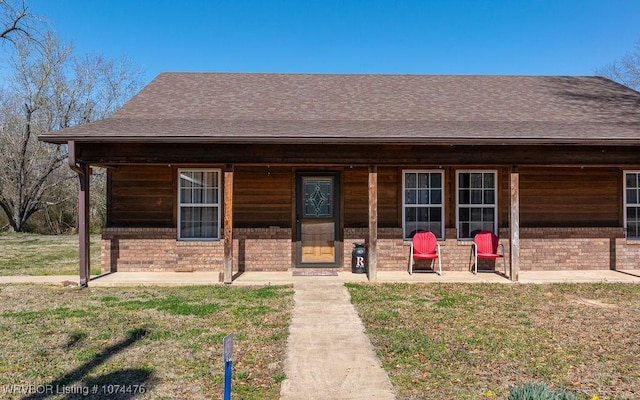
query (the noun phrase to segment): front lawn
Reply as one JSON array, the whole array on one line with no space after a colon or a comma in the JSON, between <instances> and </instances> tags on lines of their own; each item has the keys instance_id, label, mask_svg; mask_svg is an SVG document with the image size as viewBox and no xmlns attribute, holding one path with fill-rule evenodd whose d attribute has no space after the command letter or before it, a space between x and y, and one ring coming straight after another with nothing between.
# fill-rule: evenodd
<instances>
[{"instance_id":1,"label":"front lawn","mask_svg":"<svg viewBox=\"0 0 640 400\"><path fill-rule=\"evenodd\" d=\"M0 234L0 275L4 276L11 275L79 275L78 235L42 235L23 233ZM91 235L90 242L91 275L100 275L100 259L101 255L100 244L100 235Z\"/></svg>"},{"instance_id":2,"label":"front lawn","mask_svg":"<svg viewBox=\"0 0 640 400\"><path fill-rule=\"evenodd\" d=\"M283 367L284 354L293 302L293 291L291 287L277 286L250 288L218 286L186 287L91 288L81 289L36 285L0 285L0 399L32 398L175 399L201 399L222 398L224 377L222 339L229 333L235 334L233 394L239 399L279 399L280 382L285 378Z\"/></svg>"},{"instance_id":3,"label":"front lawn","mask_svg":"<svg viewBox=\"0 0 640 400\"><path fill-rule=\"evenodd\" d=\"M517 285L495 284L388 284L372 285L348 284L352 298L375 348L401 399L471 399L502 398L508 391L508 387L529 382L542 382L553 388L567 388L580 399L640 399L640 285L604 284Z\"/></svg>"}]
</instances>

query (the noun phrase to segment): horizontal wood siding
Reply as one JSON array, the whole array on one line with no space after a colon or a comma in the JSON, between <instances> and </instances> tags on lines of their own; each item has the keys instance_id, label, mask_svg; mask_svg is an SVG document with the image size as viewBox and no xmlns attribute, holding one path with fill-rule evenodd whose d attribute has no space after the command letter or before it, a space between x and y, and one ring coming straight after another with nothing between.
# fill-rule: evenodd
<instances>
[{"instance_id":1,"label":"horizontal wood siding","mask_svg":"<svg viewBox=\"0 0 640 400\"><path fill-rule=\"evenodd\" d=\"M353 168L345 168L343 175L344 211L344 227L357 228L368 227L368 168L364 167L357 167ZM381 227L397 227L401 226L399 217L398 192L401 188L401 183L398 182L398 169L394 167L378 167L378 225Z\"/></svg>"},{"instance_id":2,"label":"horizontal wood siding","mask_svg":"<svg viewBox=\"0 0 640 400\"><path fill-rule=\"evenodd\" d=\"M344 226L347 227L359 228L368 227L368 168L359 167L345 169L343 174L344 216Z\"/></svg>"},{"instance_id":3,"label":"horizontal wood siding","mask_svg":"<svg viewBox=\"0 0 640 400\"><path fill-rule=\"evenodd\" d=\"M291 167L243 166L236 166L234 170L234 228L261 228L273 226L278 226L282 228L291 228L292 214L292 190L293 186L292 179L293 174Z\"/></svg>"},{"instance_id":4,"label":"horizontal wood siding","mask_svg":"<svg viewBox=\"0 0 640 400\"><path fill-rule=\"evenodd\" d=\"M509 227L510 221L511 200L510 183L510 168L500 167L502 168L497 168L498 190L498 228L505 228Z\"/></svg>"},{"instance_id":5,"label":"horizontal wood siding","mask_svg":"<svg viewBox=\"0 0 640 400\"><path fill-rule=\"evenodd\" d=\"M401 217L401 193L402 189L401 174L399 169L394 167L378 167L378 225L382 228L396 228L402 226Z\"/></svg>"},{"instance_id":6,"label":"horizontal wood siding","mask_svg":"<svg viewBox=\"0 0 640 400\"><path fill-rule=\"evenodd\" d=\"M520 170L520 210L521 227L578 227L617 226L621 224L620 217L620 195L621 189L620 170L612 168L608 169L552 168L528 168Z\"/></svg>"},{"instance_id":7,"label":"horizontal wood siding","mask_svg":"<svg viewBox=\"0 0 640 400\"><path fill-rule=\"evenodd\" d=\"M622 226L622 185L621 170L617 168L564 168L520 167L520 218L522 227L569 227ZM157 166L122 166L108 170L108 226L121 227L175 227L176 185L177 167ZM234 228L264 228L274 226L292 229L293 207L294 168L287 166L236 166L234 176ZM342 169L343 218L345 227L364 228L368 226L368 168L360 166ZM380 227L401 228L402 197L401 166L378 166L378 218ZM509 168L472 166L468 169L496 169L498 173L499 195L499 226L505 228L509 223ZM446 227L455 227L455 170L468 167L445 167L446 193ZM420 168L413 164L410 168Z\"/></svg>"},{"instance_id":8,"label":"horizontal wood siding","mask_svg":"<svg viewBox=\"0 0 640 400\"><path fill-rule=\"evenodd\" d=\"M174 227L175 187L175 169L167 166L122 166L116 169L107 169L110 192L108 198L108 226L129 227Z\"/></svg>"}]
</instances>

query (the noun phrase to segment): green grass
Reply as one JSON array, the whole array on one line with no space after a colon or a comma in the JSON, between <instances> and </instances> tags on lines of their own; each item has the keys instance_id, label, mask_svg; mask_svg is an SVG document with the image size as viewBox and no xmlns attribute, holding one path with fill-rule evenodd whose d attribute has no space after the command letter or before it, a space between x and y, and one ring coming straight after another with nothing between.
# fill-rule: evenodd
<instances>
[{"instance_id":1,"label":"green grass","mask_svg":"<svg viewBox=\"0 0 640 400\"><path fill-rule=\"evenodd\" d=\"M146 287L128 288L94 288L82 289L20 284L0 286L0 388L16 385L48 385L74 387L100 385L123 385L143 387L146 392L138 398L159 399L200 399L221 398L223 390L224 364L222 358L222 340L228 333L234 333L234 361L233 392L237 399L279 399L280 383L285 379L283 367L284 353L293 303L293 289L283 286L252 288L217 286L157 288ZM123 394L116 396L104 393L93 398L130 398ZM1 398L18 399L24 395L2 393Z\"/></svg>"},{"instance_id":2,"label":"green grass","mask_svg":"<svg viewBox=\"0 0 640 400\"><path fill-rule=\"evenodd\" d=\"M640 385L640 342L637 335L640 330L640 285L601 284L518 285L490 284L383 284L375 285L347 284L352 298L375 348L398 393L398 399L465 399L502 398L507 395L510 387L531 382L544 382L552 389L565 388L581 399L589 400L596 394L601 399L636 399Z\"/></svg>"},{"instance_id":3,"label":"green grass","mask_svg":"<svg viewBox=\"0 0 640 400\"><path fill-rule=\"evenodd\" d=\"M78 275L79 256L78 251L78 235L41 235L21 233L6 233L0 235L0 275L4 276L11 275ZM91 269L91 275L100 275L100 235L92 235L90 243Z\"/></svg>"}]
</instances>

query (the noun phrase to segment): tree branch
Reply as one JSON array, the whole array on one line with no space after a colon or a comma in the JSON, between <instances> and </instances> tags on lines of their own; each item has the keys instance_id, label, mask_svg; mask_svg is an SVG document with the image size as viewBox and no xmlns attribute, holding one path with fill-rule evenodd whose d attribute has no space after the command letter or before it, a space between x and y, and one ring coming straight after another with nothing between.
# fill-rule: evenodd
<instances>
[{"instance_id":1,"label":"tree branch","mask_svg":"<svg viewBox=\"0 0 640 400\"><path fill-rule=\"evenodd\" d=\"M0 3L5 10L3 14L6 14L6 19L3 23L2 31L0 31L0 38L11 41L11 42L16 43L12 36L16 35L31 39L31 35L26 28L28 19L31 17L29 13L25 2L23 1L20 9L14 9L6 0L2 0Z\"/></svg>"}]
</instances>

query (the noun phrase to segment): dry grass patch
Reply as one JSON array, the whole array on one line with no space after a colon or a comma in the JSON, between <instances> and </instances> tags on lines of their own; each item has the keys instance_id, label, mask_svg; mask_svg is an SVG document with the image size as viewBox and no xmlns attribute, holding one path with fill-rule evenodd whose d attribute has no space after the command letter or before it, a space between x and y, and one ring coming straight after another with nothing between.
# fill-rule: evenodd
<instances>
[{"instance_id":1,"label":"dry grass patch","mask_svg":"<svg viewBox=\"0 0 640 400\"><path fill-rule=\"evenodd\" d=\"M284 379L283 362L288 326L293 305L291 287L240 288L216 286L157 288L91 288L82 290L49 286L23 285L4 285L0 290L0 398L22 398L23 394L9 394L5 389L14 385L51 385L55 387L98 387L101 395L90 398L121 399L206 399L222 397L224 372L222 357L222 339L229 333L235 333L233 392L237 399L279 399L280 382ZM124 384L129 393L102 393L102 389ZM77 398L60 395L49 398Z\"/></svg>"},{"instance_id":2,"label":"dry grass patch","mask_svg":"<svg viewBox=\"0 0 640 400\"><path fill-rule=\"evenodd\" d=\"M0 275L78 275L79 256L78 251L78 235L41 235L21 233L13 233L11 234L0 234ZM100 275L100 235L91 235L90 246L92 275Z\"/></svg>"},{"instance_id":3,"label":"dry grass patch","mask_svg":"<svg viewBox=\"0 0 640 400\"><path fill-rule=\"evenodd\" d=\"M349 284L352 300L360 313L369 335L401 399L477 399L506 396L509 387L527 382L543 382L554 388L565 388L582 399L591 399L595 394L601 399L640 399L640 285L601 284L516 285L492 284L392 284L370 285Z\"/></svg>"}]
</instances>

